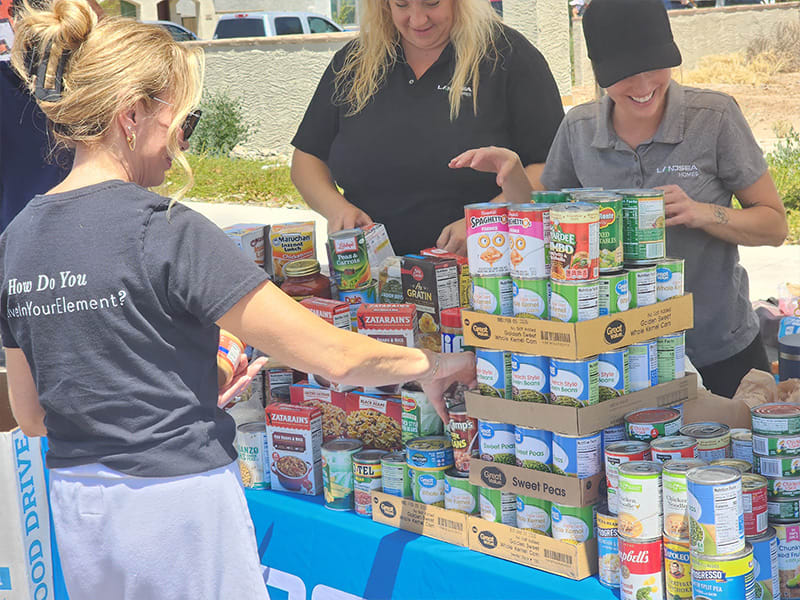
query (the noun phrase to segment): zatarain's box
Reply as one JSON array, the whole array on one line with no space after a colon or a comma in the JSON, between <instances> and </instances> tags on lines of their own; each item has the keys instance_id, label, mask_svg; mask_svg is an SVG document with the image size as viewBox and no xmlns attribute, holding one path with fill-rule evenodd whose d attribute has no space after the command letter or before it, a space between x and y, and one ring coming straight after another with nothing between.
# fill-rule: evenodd
<instances>
[{"instance_id":1,"label":"zatarain's box","mask_svg":"<svg viewBox=\"0 0 800 600\"><path fill-rule=\"evenodd\" d=\"M322 464L321 449L323 438L321 409L317 406L300 406L283 403L275 403L266 407L266 427L271 466L270 478L272 490L295 492L308 495L315 495L322 492Z\"/></svg>"}]
</instances>

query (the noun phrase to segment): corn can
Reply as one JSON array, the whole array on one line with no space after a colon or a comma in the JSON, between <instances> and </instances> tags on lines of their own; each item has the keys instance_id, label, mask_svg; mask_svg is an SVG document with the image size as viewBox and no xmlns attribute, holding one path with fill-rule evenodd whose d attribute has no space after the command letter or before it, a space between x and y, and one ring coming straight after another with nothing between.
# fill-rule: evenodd
<instances>
[{"instance_id":1,"label":"corn can","mask_svg":"<svg viewBox=\"0 0 800 600\"><path fill-rule=\"evenodd\" d=\"M678 333L657 337L658 384L660 384L679 379L685 376L685 332L678 332Z\"/></svg>"},{"instance_id":2,"label":"corn can","mask_svg":"<svg viewBox=\"0 0 800 600\"><path fill-rule=\"evenodd\" d=\"M631 265L627 266L630 294L630 308L642 307L656 304L656 267L654 263L650 265Z\"/></svg>"},{"instance_id":3,"label":"corn can","mask_svg":"<svg viewBox=\"0 0 800 600\"><path fill-rule=\"evenodd\" d=\"M472 307L473 311L503 316L513 316L513 287L511 278L506 275L501 276L472 276Z\"/></svg>"},{"instance_id":4,"label":"corn can","mask_svg":"<svg viewBox=\"0 0 800 600\"><path fill-rule=\"evenodd\" d=\"M597 508L596 504L578 507L569 505L552 503L551 510L551 519L552 537L557 540L565 541L571 543L579 544L595 537L595 517Z\"/></svg>"},{"instance_id":5,"label":"corn can","mask_svg":"<svg viewBox=\"0 0 800 600\"><path fill-rule=\"evenodd\" d=\"M684 259L667 257L667 258L657 261L657 278L656 289L657 301L661 302L684 294Z\"/></svg>"},{"instance_id":6,"label":"corn can","mask_svg":"<svg viewBox=\"0 0 800 600\"><path fill-rule=\"evenodd\" d=\"M412 497L414 501L434 506L444 507L445 497L445 473L448 468L432 470L420 470L410 466L409 471L411 478L411 483Z\"/></svg>"},{"instance_id":7,"label":"corn can","mask_svg":"<svg viewBox=\"0 0 800 600\"><path fill-rule=\"evenodd\" d=\"M597 318L599 314L598 293L598 281L575 282L571 281L562 282L553 280L551 284L549 306L550 320L571 323L585 321Z\"/></svg>"},{"instance_id":8,"label":"corn can","mask_svg":"<svg viewBox=\"0 0 800 600\"><path fill-rule=\"evenodd\" d=\"M363 445L359 440L349 439L335 439L323 444L321 452L322 460L323 485L325 506L333 510L354 510L354 480L353 457L362 450Z\"/></svg>"},{"instance_id":9,"label":"corn can","mask_svg":"<svg viewBox=\"0 0 800 600\"><path fill-rule=\"evenodd\" d=\"M628 275L627 271L623 269L622 270L606 273L601 273L598 282L598 302L599 306L598 310L599 316L603 316L626 311L630 308L631 298Z\"/></svg>"},{"instance_id":10,"label":"corn can","mask_svg":"<svg viewBox=\"0 0 800 600\"><path fill-rule=\"evenodd\" d=\"M512 278L512 307L514 316L541 319L549 319L550 279L528 279Z\"/></svg>"},{"instance_id":11,"label":"corn can","mask_svg":"<svg viewBox=\"0 0 800 600\"><path fill-rule=\"evenodd\" d=\"M444 496L444 507L449 510L453 510L467 514L477 514L480 508L479 503L479 491L478 487L469 482L469 474L452 468L445 471Z\"/></svg>"},{"instance_id":12,"label":"corn can","mask_svg":"<svg viewBox=\"0 0 800 600\"><path fill-rule=\"evenodd\" d=\"M664 195L662 191L656 190L616 190L623 197L623 250L625 262L633 264L648 263L665 257L665 228Z\"/></svg>"},{"instance_id":13,"label":"corn can","mask_svg":"<svg viewBox=\"0 0 800 600\"><path fill-rule=\"evenodd\" d=\"M517 528L522 529L549 536L551 535L551 501L525 496L516 495L517 507L516 524Z\"/></svg>"},{"instance_id":14,"label":"corn can","mask_svg":"<svg viewBox=\"0 0 800 600\"><path fill-rule=\"evenodd\" d=\"M480 487L479 494L480 513L482 518L489 521L506 525L516 528L517 504L517 499L515 494L498 490Z\"/></svg>"}]
</instances>

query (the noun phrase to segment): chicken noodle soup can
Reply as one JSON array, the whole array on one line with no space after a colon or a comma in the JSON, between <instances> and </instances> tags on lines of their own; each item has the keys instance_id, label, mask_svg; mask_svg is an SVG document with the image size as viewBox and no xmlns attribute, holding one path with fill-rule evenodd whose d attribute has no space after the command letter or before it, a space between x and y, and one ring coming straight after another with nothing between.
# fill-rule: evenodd
<instances>
[{"instance_id":1,"label":"chicken noodle soup can","mask_svg":"<svg viewBox=\"0 0 800 600\"><path fill-rule=\"evenodd\" d=\"M661 536L648 540L635 540L619 535L618 542L620 561L620 600L665 600L663 574L663 541Z\"/></svg>"},{"instance_id":2,"label":"chicken noodle soup can","mask_svg":"<svg viewBox=\"0 0 800 600\"><path fill-rule=\"evenodd\" d=\"M617 517L606 510L603 506L597 510L596 519L596 527L598 550L598 576L600 583L607 587L618 588L620 584L620 567L618 543Z\"/></svg>"},{"instance_id":3,"label":"chicken noodle soup can","mask_svg":"<svg viewBox=\"0 0 800 600\"><path fill-rule=\"evenodd\" d=\"M626 425L628 438L648 442L660 437L675 436L679 431L682 424L682 417L680 411L674 408L641 408L626 414L624 418Z\"/></svg>"},{"instance_id":4,"label":"chicken noodle soup can","mask_svg":"<svg viewBox=\"0 0 800 600\"><path fill-rule=\"evenodd\" d=\"M526 530L549 536L551 535L551 501L536 498L517 495L517 508L516 523L517 528Z\"/></svg>"},{"instance_id":5,"label":"chicken noodle soup can","mask_svg":"<svg viewBox=\"0 0 800 600\"><path fill-rule=\"evenodd\" d=\"M729 467L711 466L695 467L687 473L688 509L692 553L711 555L720 555L737 553L744 549L745 540L741 474L735 469Z\"/></svg>"},{"instance_id":6,"label":"chicken noodle soup can","mask_svg":"<svg viewBox=\"0 0 800 600\"><path fill-rule=\"evenodd\" d=\"M354 510L354 478L353 457L362 450L363 444L358 440L344 438L328 441L322 447L322 462L323 484L325 506L333 510Z\"/></svg>"},{"instance_id":7,"label":"chicken noodle soup can","mask_svg":"<svg viewBox=\"0 0 800 600\"><path fill-rule=\"evenodd\" d=\"M551 472L552 456L552 445L553 433L546 430L515 426L515 449L516 465L524 468L548 472Z\"/></svg>"},{"instance_id":8,"label":"chicken noodle soup can","mask_svg":"<svg viewBox=\"0 0 800 600\"><path fill-rule=\"evenodd\" d=\"M664 534L663 538L664 554L664 568L666 595L666 600L692 600L692 590L690 556L690 546L688 540L676 539Z\"/></svg>"},{"instance_id":9,"label":"chicken noodle soup can","mask_svg":"<svg viewBox=\"0 0 800 600\"><path fill-rule=\"evenodd\" d=\"M241 423L237 428L236 442L238 454L238 462L243 485L247 488L254 489L270 489L270 461L266 431L266 424L262 422Z\"/></svg>"},{"instance_id":10,"label":"chicken noodle soup can","mask_svg":"<svg viewBox=\"0 0 800 600\"><path fill-rule=\"evenodd\" d=\"M508 275L510 271L510 255L508 239L509 235L508 218L508 204L492 203L485 203L465 205L465 216L467 236L467 254L470 273L474 276L501 276Z\"/></svg>"},{"instance_id":11,"label":"chicken noodle soup can","mask_svg":"<svg viewBox=\"0 0 800 600\"><path fill-rule=\"evenodd\" d=\"M467 514L476 514L480 511L479 496L479 488L469 482L469 474L452 468L445 471L444 496L444 507L449 510L453 510Z\"/></svg>"},{"instance_id":12,"label":"chicken noodle soup can","mask_svg":"<svg viewBox=\"0 0 800 600\"><path fill-rule=\"evenodd\" d=\"M671 298L684 295L684 259L668 257L657 262L657 275L656 289L657 301L661 302Z\"/></svg>"},{"instance_id":13,"label":"chicken noodle soup can","mask_svg":"<svg viewBox=\"0 0 800 600\"><path fill-rule=\"evenodd\" d=\"M511 277L506 276L472 276L472 307L474 311L503 316L513 316L513 287Z\"/></svg>"},{"instance_id":14,"label":"chicken noodle soup can","mask_svg":"<svg viewBox=\"0 0 800 600\"><path fill-rule=\"evenodd\" d=\"M664 516L664 534L677 539L688 540L690 531L688 513L688 491L686 475L693 468L705 465L704 461L694 458L676 458L663 464L662 475L662 501Z\"/></svg>"},{"instance_id":15,"label":"chicken noodle soup can","mask_svg":"<svg viewBox=\"0 0 800 600\"><path fill-rule=\"evenodd\" d=\"M352 459L354 480L354 507L357 515L371 517L372 513L372 491L382 490L382 467L381 458L388 453L382 450L361 450L353 455Z\"/></svg>"},{"instance_id":16,"label":"chicken noodle soup can","mask_svg":"<svg viewBox=\"0 0 800 600\"><path fill-rule=\"evenodd\" d=\"M550 320L571 323L596 319L599 315L598 280L581 282L552 280L551 287L549 305Z\"/></svg>"},{"instance_id":17,"label":"chicken noodle soup can","mask_svg":"<svg viewBox=\"0 0 800 600\"><path fill-rule=\"evenodd\" d=\"M691 570L693 597L697 599L718 600L755 600L755 586L753 552L752 546L748 542L743 549L729 555L719 556L712 556L693 553L691 557Z\"/></svg>"},{"instance_id":18,"label":"chicken noodle soup can","mask_svg":"<svg viewBox=\"0 0 800 600\"><path fill-rule=\"evenodd\" d=\"M752 447L752 452L764 456L800 456L800 436L781 436L757 434L753 434L751 439Z\"/></svg>"},{"instance_id":19,"label":"chicken noodle soup can","mask_svg":"<svg viewBox=\"0 0 800 600\"><path fill-rule=\"evenodd\" d=\"M678 435L664 437L659 437L651 441L650 444L653 456L653 460L663 463L678 458L697 458L697 441L690 437Z\"/></svg>"},{"instance_id":20,"label":"chicken noodle soup can","mask_svg":"<svg viewBox=\"0 0 800 600\"><path fill-rule=\"evenodd\" d=\"M678 333L657 337L658 384L660 384L679 379L685 376L685 332L678 332Z\"/></svg>"},{"instance_id":21,"label":"chicken noodle soup can","mask_svg":"<svg viewBox=\"0 0 800 600\"><path fill-rule=\"evenodd\" d=\"M590 477L602 471L603 467L603 455L601 447L601 435L599 432L585 436L572 436L553 432L552 463L551 469L553 473L582 479Z\"/></svg>"},{"instance_id":22,"label":"chicken noodle soup can","mask_svg":"<svg viewBox=\"0 0 800 600\"><path fill-rule=\"evenodd\" d=\"M750 429L742 428L735 428L730 430L731 438L731 453L733 458L747 461L752 465L753 461L752 432Z\"/></svg>"},{"instance_id":23,"label":"chicken noodle soup can","mask_svg":"<svg viewBox=\"0 0 800 600\"><path fill-rule=\"evenodd\" d=\"M618 470L621 464L632 461L651 460L651 453L648 444L640 441L621 441L610 444L604 449L608 504L608 510L615 516L618 512L619 478Z\"/></svg>"},{"instance_id":24,"label":"chicken noodle soup can","mask_svg":"<svg viewBox=\"0 0 800 600\"><path fill-rule=\"evenodd\" d=\"M578 544L585 542L595 537L595 517L597 505L593 504L579 507L563 504L552 503L551 510L551 519L552 537L557 540Z\"/></svg>"},{"instance_id":25,"label":"chicken noodle soup can","mask_svg":"<svg viewBox=\"0 0 800 600\"><path fill-rule=\"evenodd\" d=\"M549 210L550 206L546 204L513 204L508 207L508 220L510 253L509 258L511 276L517 278L545 278L550 276L549 246L550 224Z\"/></svg>"},{"instance_id":26,"label":"chicken noodle soup can","mask_svg":"<svg viewBox=\"0 0 800 600\"><path fill-rule=\"evenodd\" d=\"M750 473L746 473L742 475L742 496L743 504L745 536L749 537L761 535L766 531L768 524L767 479L760 475Z\"/></svg>"},{"instance_id":27,"label":"chicken noodle soup can","mask_svg":"<svg viewBox=\"0 0 800 600\"><path fill-rule=\"evenodd\" d=\"M467 415L466 405L462 403L450 408L448 412L449 416L448 430L453 450L455 469L469 474L470 458L479 456L478 429L478 420Z\"/></svg>"},{"instance_id":28,"label":"chicken noodle soup can","mask_svg":"<svg viewBox=\"0 0 800 600\"><path fill-rule=\"evenodd\" d=\"M629 393L630 370L629 372L629 349L625 347L598 355L598 388L599 402L600 402Z\"/></svg>"},{"instance_id":29,"label":"chicken noodle soup can","mask_svg":"<svg viewBox=\"0 0 800 600\"><path fill-rule=\"evenodd\" d=\"M515 453L515 438L516 434L514 425L478 419L479 444L480 458L484 460L489 461L512 465L516 464Z\"/></svg>"},{"instance_id":30,"label":"chicken noodle soup can","mask_svg":"<svg viewBox=\"0 0 800 600\"><path fill-rule=\"evenodd\" d=\"M408 441L406 445L406 456L409 467L421 471L432 471L449 468L454 465L453 454L453 450L451 446L449 437L445 436L425 436Z\"/></svg>"},{"instance_id":31,"label":"chicken noodle soup can","mask_svg":"<svg viewBox=\"0 0 800 600\"><path fill-rule=\"evenodd\" d=\"M752 433L771 435L795 435L800 434L800 405L789 403L782 403L778 402L759 405L751 409L752 425Z\"/></svg>"},{"instance_id":32,"label":"chicken noodle soup can","mask_svg":"<svg viewBox=\"0 0 800 600\"><path fill-rule=\"evenodd\" d=\"M664 193L658 190L616 190L623 197L623 244L624 262L633 264L648 263L665 257L665 230Z\"/></svg>"},{"instance_id":33,"label":"chicken noodle soup can","mask_svg":"<svg viewBox=\"0 0 800 600\"><path fill-rule=\"evenodd\" d=\"M512 353L511 358L511 399L517 401L544 403L548 403L550 396L549 378L550 374L550 359L545 356L516 353Z\"/></svg>"},{"instance_id":34,"label":"chicken noodle soup can","mask_svg":"<svg viewBox=\"0 0 800 600\"><path fill-rule=\"evenodd\" d=\"M663 526L661 469L661 464L653 461L632 461L620 465L618 471L619 482L618 503L618 529L621 535L633 539L649 539L661 535Z\"/></svg>"},{"instance_id":35,"label":"chicken noodle soup can","mask_svg":"<svg viewBox=\"0 0 800 600\"><path fill-rule=\"evenodd\" d=\"M800 598L800 524L774 524L778 541L778 564L780 596L783 600Z\"/></svg>"},{"instance_id":36,"label":"chicken noodle soup can","mask_svg":"<svg viewBox=\"0 0 800 600\"><path fill-rule=\"evenodd\" d=\"M686 436L696 439L698 443L698 457L708 462L718 459L730 457L730 428L724 424L712 422L700 422L685 425L680 428L680 434Z\"/></svg>"},{"instance_id":37,"label":"chicken noodle soup can","mask_svg":"<svg viewBox=\"0 0 800 600\"><path fill-rule=\"evenodd\" d=\"M530 279L512 278L513 316L541 319L549 319L550 285L550 279Z\"/></svg>"},{"instance_id":38,"label":"chicken noodle soup can","mask_svg":"<svg viewBox=\"0 0 800 600\"><path fill-rule=\"evenodd\" d=\"M629 365L631 382L630 387L631 392L639 391L654 386L658 384L658 361L657 340L651 340L646 342L631 344L629 347Z\"/></svg>"},{"instance_id":39,"label":"chicken noodle soup can","mask_svg":"<svg viewBox=\"0 0 800 600\"><path fill-rule=\"evenodd\" d=\"M435 506L443 507L445 499L445 469L429 470L420 470L409 467L411 478L412 499L417 502Z\"/></svg>"},{"instance_id":40,"label":"chicken noodle soup can","mask_svg":"<svg viewBox=\"0 0 800 600\"><path fill-rule=\"evenodd\" d=\"M511 353L500 350L492 350L477 348L475 352L476 356L476 376L480 395L504 398L511 398L510 386L511 382Z\"/></svg>"},{"instance_id":41,"label":"chicken noodle soup can","mask_svg":"<svg viewBox=\"0 0 800 600\"><path fill-rule=\"evenodd\" d=\"M509 492L481 487L479 491L480 514L483 519L497 523L501 523L512 527L516 527L517 506L516 495Z\"/></svg>"},{"instance_id":42,"label":"chicken noodle soup can","mask_svg":"<svg viewBox=\"0 0 800 600\"><path fill-rule=\"evenodd\" d=\"M596 205L599 210L599 272L603 273L622 269L623 260L622 197L614 192L586 192L578 194L578 201Z\"/></svg>"},{"instance_id":43,"label":"chicken noodle soup can","mask_svg":"<svg viewBox=\"0 0 800 600\"><path fill-rule=\"evenodd\" d=\"M631 297L628 276L628 272L623 270L607 273L601 273L598 282L598 310L599 316L603 316L626 311L630 308Z\"/></svg>"},{"instance_id":44,"label":"chicken noodle soup can","mask_svg":"<svg viewBox=\"0 0 800 600\"><path fill-rule=\"evenodd\" d=\"M638 266L631 265L627 267L630 293L630 308L642 307L656 304L656 266L654 264Z\"/></svg>"},{"instance_id":45,"label":"chicken noodle soup can","mask_svg":"<svg viewBox=\"0 0 800 600\"><path fill-rule=\"evenodd\" d=\"M417 384L406 384L401 389L402 408L401 427L403 442L424 436L439 435L443 434L443 424L435 409L434 405L428 398L426 393Z\"/></svg>"},{"instance_id":46,"label":"chicken noodle soup can","mask_svg":"<svg viewBox=\"0 0 800 600\"><path fill-rule=\"evenodd\" d=\"M762 600L777 600L781 599L778 559L778 542L776 532L773 527L767 527L766 531L760 535L746 538L753 548L755 589L755 598Z\"/></svg>"},{"instance_id":47,"label":"chicken noodle soup can","mask_svg":"<svg viewBox=\"0 0 800 600\"><path fill-rule=\"evenodd\" d=\"M599 403L599 365L597 356L581 360L572 360L551 358L550 363L550 403L555 404L576 407L588 406Z\"/></svg>"},{"instance_id":48,"label":"chicken noodle soup can","mask_svg":"<svg viewBox=\"0 0 800 600\"><path fill-rule=\"evenodd\" d=\"M405 453L401 452L393 452L382 457L382 489L384 493L403 498L412 498L411 485L411 479Z\"/></svg>"}]
</instances>

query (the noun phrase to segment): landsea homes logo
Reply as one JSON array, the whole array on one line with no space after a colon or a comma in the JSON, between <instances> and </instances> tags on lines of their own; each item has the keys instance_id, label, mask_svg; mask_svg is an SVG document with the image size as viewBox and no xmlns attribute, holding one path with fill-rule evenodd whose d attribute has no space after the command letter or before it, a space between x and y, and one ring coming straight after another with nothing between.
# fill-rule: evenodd
<instances>
[{"instance_id":1,"label":"landsea homes logo","mask_svg":"<svg viewBox=\"0 0 800 600\"><path fill-rule=\"evenodd\" d=\"M656 174L674 174L681 178L690 178L699 177L700 171L698 167L694 164L688 165L665 165L656 169Z\"/></svg>"},{"instance_id":2,"label":"landsea homes logo","mask_svg":"<svg viewBox=\"0 0 800 600\"><path fill-rule=\"evenodd\" d=\"M469 97L473 96L473 89L469 86L464 86L462 89L462 96ZM438 84L437 89L439 91L444 91L449 93L452 88L449 84Z\"/></svg>"}]
</instances>

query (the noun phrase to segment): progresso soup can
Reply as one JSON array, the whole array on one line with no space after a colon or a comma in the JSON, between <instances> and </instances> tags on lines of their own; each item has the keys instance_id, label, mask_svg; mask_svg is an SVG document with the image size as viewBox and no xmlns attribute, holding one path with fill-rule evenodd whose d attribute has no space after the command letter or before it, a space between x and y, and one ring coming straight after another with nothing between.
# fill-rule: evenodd
<instances>
[{"instance_id":1,"label":"progresso soup can","mask_svg":"<svg viewBox=\"0 0 800 600\"><path fill-rule=\"evenodd\" d=\"M465 215L467 239L467 253L469 270L472 276L504 276L510 273L510 252L508 240L509 235L508 218L508 204L492 203L486 203L471 204L465 206Z\"/></svg>"},{"instance_id":2,"label":"progresso soup can","mask_svg":"<svg viewBox=\"0 0 800 600\"><path fill-rule=\"evenodd\" d=\"M617 516L609 513L606 507L602 507L597 510L596 518L598 551L598 576L600 583L607 587L619 588L620 582L620 565L618 543Z\"/></svg>"},{"instance_id":3,"label":"progresso soup can","mask_svg":"<svg viewBox=\"0 0 800 600\"><path fill-rule=\"evenodd\" d=\"M516 353L511 353L511 399L517 401L544 403L548 403L550 396L549 380L550 376L550 359L545 356Z\"/></svg>"},{"instance_id":4,"label":"progresso soup can","mask_svg":"<svg viewBox=\"0 0 800 600\"><path fill-rule=\"evenodd\" d=\"M480 457L483 460L512 465L516 465L515 450L515 438L516 434L514 425L503 423L478 419L478 426Z\"/></svg>"},{"instance_id":5,"label":"progresso soup can","mask_svg":"<svg viewBox=\"0 0 800 600\"><path fill-rule=\"evenodd\" d=\"M627 271L623 269L618 271L607 273L601 273L598 282L598 292L599 316L603 316L626 311L630 308L631 298L628 275Z\"/></svg>"},{"instance_id":6,"label":"progresso soup can","mask_svg":"<svg viewBox=\"0 0 800 600\"><path fill-rule=\"evenodd\" d=\"M571 323L596 319L599 315L598 280L580 282L551 280L550 302L549 306L550 320Z\"/></svg>"},{"instance_id":7,"label":"progresso soup can","mask_svg":"<svg viewBox=\"0 0 800 600\"><path fill-rule=\"evenodd\" d=\"M664 192L659 190L616 190L622 196L623 208L623 250L625 262L633 264L649 263L665 257L665 231Z\"/></svg>"},{"instance_id":8,"label":"progresso soup can","mask_svg":"<svg viewBox=\"0 0 800 600\"><path fill-rule=\"evenodd\" d=\"M598 357L598 387L599 401L602 402L629 393L630 389L629 350L626 347L600 354Z\"/></svg>"},{"instance_id":9,"label":"progresso soup can","mask_svg":"<svg viewBox=\"0 0 800 600\"><path fill-rule=\"evenodd\" d=\"M549 319L550 279L528 279L512 278L512 307L514 316L541 319Z\"/></svg>"},{"instance_id":10,"label":"progresso soup can","mask_svg":"<svg viewBox=\"0 0 800 600\"><path fill-rule=\"evenodd\" d=\"M645 408L632 411L624 416L627 429L628 438L648 442L660 437L674 436L678 433L682 424L682 419L680 411L674 408Z\"/></svg>"},{"instance_id":11,"label":"progresso soup can","mask_svg":"<svg viewBox=\"0 0 800 600\"><path fill-rule=\"evenodd\" d=\"M737 553L744 549L745 541L741 475L739 471L730 467L714 466L703 466L692 469L687 473L688 509L692 552L711 556Z\"/></svg>"},{"instance_id":12,"label":"progresso soup can","mask_svg":"<svg viewBox=\"0 0 800 600\"><path fill-rule=\"evenodd\" d=\"M630 308L642 307L652 305L656 303L656 267L654 263L650 265L632 265L627 267L631 300L630 301Z\"/></svg>"},{"instance_id":13,"label":"progresso soup can","mask_svg":"<svg viewBox=\"0 0 800 600\"><path fill-rule=\"evenodd\" d=\"M585 436L571 436L557 433L553 433L552 463L551 472L560 475L564 475L581 479L590 477L602 471L603 467L603 455L601 447L601 436L599 432Z\"/></svg>"},{"instance_id":14,"label":"progresso soup can","mask_svg":"<svg viewBox=\"0 0 800 600\"><path fill-rule=\"evenodd\" d=\"M553 281L569 281L580 282L596 280L599 274L599 209L593 205L578 202L553 206L550 210L551 232L550 245L551 277Z\"/></svg>"},{"instance_id":15,"label":"progresso soup can","mask_svg":"<svg viewBox=\"0 0 800 600\"><path fill-rule=\"evenodd\" d=\"M753 550L751 544L746 544L743 549L732 554L721 556L711 556L693 553L691 558L693 598L700 598L710 600L755 600L755 588Z\"/></svg>"},{"instance_id":16,"label":"progresso soup can","mask_svg":"<svg viewBox=\"0 0 800 600\"><path fill-rule=\"evenodd\" d=\"M698 457L708 462L718 459L730 457L730 428L724 424L712 422L700 422L685 425L680 428L680 434L686 436L696 439L698 443L698 448L697 453Z\"/></svg>"},{"instance_id":17,"label":"progresso soup can","mask_svg":"<svg viewBox=\"0 0 800 600\"><path fill-rule=\"evenodd\" d=\"M510 255L510 273L512 277L526 279L548 278L550 274L549 245L550 224L549 211L551 206L544 204L513 204L508 207L508 220Z\"/></svg>"},{"instance_id":18,"label":"progresso soup can","mask_svg":"<svg viewBox=\"0 0 800 600\"><path fill-rule=\"evenodd\" d=\"M550 363L550 403L567 406L578 407L593 405L599 403L599 365L597 356L581 360L574 360L551 358Z\"/></svg>"},{"instance_id":19,"label":"progresso soup can","mask_svg":"<svg viewBox=\"0 0 800 600\"><path fill-rule=\"evenodd\" d=\"M766 531L761 535L747 538L753 549L755 589L755 598L762 600L777 600L781 599L778 560L778 543L776 531L771 527L767 527Z\"/></svg>"},{"instance_id":20,"label":"progresso soup can","mask_svg":"<svg viewBox=\"0 0 800 600\"><path fill-rule=\"evenodd\" d=\"M657 340L651 340L646 342L631 344L629 347L629 366L631 382L630 387L631 392L639 391L654 386L658 384L658 361Z\"/></svg>"},{"instance_id":21,"label":"progresso soup can","mask_svg":"<svg viewBox=\"0 0 800 600\"><path fill-rule=\"evenodd\" d=\"M657 280L656 289L657 301L661 302L684 294L684 259L668 257L657 262Z\"/></svg>"},{"instance_id":22,"label":"progresso soup can","mask_svg":"<svg viewBox=\"0 0 800 600\"><path fill-rule=\"evenodd\" d=\"M507 398L511 398L511 353L500 350L492 350L476 348L476 376L480 394L484 396Z\"/></svg>"}]
</instances>

